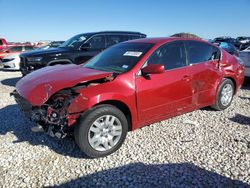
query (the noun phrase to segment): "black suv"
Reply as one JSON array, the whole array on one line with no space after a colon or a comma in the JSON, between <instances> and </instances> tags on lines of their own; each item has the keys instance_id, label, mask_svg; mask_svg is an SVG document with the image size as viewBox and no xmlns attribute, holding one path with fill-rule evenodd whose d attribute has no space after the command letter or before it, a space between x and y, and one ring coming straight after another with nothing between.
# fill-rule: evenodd
<instances>
[{"instance_id":1,"label":"black suv","mask_svg":"<svg viewBox=\"0 0 250 188\"><path fill-rule=\"evenodd\" d=\"M80 64L85 62L100 52L108 47L121 42L129 40L141 38L145 38L147 35L137 32L113 31L107 31L105 32L97 32L80 34L73 37L66 41L61 45L57 48L53 48L45 50L37 50L30 52L21 54L20 57L21 61L20 64L20 68L23 76L33 71L43 67L48 66L59 64L69 64L73 63L76 64Z\"/></svg>"}]
</instances>

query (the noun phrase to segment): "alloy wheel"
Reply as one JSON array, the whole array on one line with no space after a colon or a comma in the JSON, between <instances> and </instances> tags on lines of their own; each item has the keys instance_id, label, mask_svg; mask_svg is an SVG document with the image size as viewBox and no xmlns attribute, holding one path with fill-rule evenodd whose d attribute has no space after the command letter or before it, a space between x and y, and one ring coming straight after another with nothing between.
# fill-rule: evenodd
<instances>
[{"instance_id":1,"label":"alloy wheel","mask_svg":"<svg viewBox=\"0 0 250 188\"><path fill-rule=\"evenodd\" d=\"M121 137L122 133L122 126L120 120L116 117L112 115L104 115L95 120L91 126L90 127L88 134L88 141L92 148L98 151L105 151L109 150L115 146L119 141Z\"/></svg>"}]
</instances>

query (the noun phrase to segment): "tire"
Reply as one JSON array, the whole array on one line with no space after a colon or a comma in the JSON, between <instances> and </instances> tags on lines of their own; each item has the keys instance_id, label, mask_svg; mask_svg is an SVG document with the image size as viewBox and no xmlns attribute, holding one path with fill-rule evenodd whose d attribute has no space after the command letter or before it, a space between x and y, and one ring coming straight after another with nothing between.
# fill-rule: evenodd
<instances>
[{"instance_id":1,"label":"tire","mask_svg":"<svg viewBox=\"0 0 250 188\"><path fill-rule=\"evenodd\" d=\"M235 88L235 86L231 79L224 78L221 83L218 89L216 97L216 101L214 105L210 106L214 109L220 111L225 109L229 107L230 106L233 99ZM226 88L232 88L230 89L226 89L228 90L232 90L231 97L229 97L227 101L224 101L223 98L223 89L225 89Z\"/></svg>"},{"instance_id":2,"label":"tire","mask_svg":"<svg viewBox=\"0 0 250 188\"><path fill-rule=\"evenodd\" d=\"M84 115L79 120L74 130L74 137L77 144L83 153L91 158L104 157L118 150L123 143L125 139L128 131L128 122L126 118L122 111L117 108L115 106L107 105L107 104L99 105L84 113ZM96 138L93 138L98 136L99 139L97 139L99 141L93 142ZM111 146L110 141L112 140L110 139L113 136L112 143L113 143L113 146ZM105 127L105 126L108 126L108 128L103 129L97 127ZM119 136L113 136L113 134L121 134ZM97 144L98 146L94 146L97 143L101 142L100 144ZM112 124L113 126L108 126L108 124ZM113 119L114 119L113 123L111 123ZM105 132L107 130L111 132ZM108 143L108 147L104 147L107 146L107 143ZM108 124L106 123L108 121L109 123ZM96 126L96 124L99 126ZM95 131L92 131L92 130L95 130Z\"/></svg>"}]
</instances>

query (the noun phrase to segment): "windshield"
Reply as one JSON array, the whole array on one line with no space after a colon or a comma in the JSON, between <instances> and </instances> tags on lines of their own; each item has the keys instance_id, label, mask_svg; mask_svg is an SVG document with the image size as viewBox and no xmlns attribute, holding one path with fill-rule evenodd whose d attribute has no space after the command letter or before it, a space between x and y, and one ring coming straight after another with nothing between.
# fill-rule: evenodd
<instances>
[{"instance_id":1,"label":"windshield","mask_svg":"<svg viewBox=\"0 0 250 188\"><path fill-rule=\"evenodd\" d=\"M87 38L83 35L77 35L73 37L66 41L62 44L58 47L76 48L79 48L81 45L86 39Z\"/></svg>"},{"instance_id":2,"label":"windshield","mask_svg":"<svg viewBox=\"0 0 250 188\"><path fill-rule=\"evenodd\" d=\"M93 58L84 65L84 67L100 70L111 72L120 73L126 72L133 68L136 64L143 56L153 45L154 44L146 43L120 43L110 48L99 54Z\"/></svg>"}]
</instances>

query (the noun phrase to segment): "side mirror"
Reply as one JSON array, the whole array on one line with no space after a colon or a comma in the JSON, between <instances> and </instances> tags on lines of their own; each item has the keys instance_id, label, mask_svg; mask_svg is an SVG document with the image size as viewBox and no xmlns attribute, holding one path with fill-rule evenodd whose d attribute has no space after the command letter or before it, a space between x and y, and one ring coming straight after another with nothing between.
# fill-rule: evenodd
<instances>
[{"instance_id":1,"label":"side mirror","mask_svg":"<svg viewBox=\"0 0 250 188\"><path fill-rule=\"evenodd\" d=\"M150 64L148 65L141 70L143 75L156 74L164 73L165 71L164 65L160 64Z\"/></svg>"},{"instance_id":2,"label":"side mirror","mask_svg":"<svg viewBox=\"0 0 250 188\"><path fill-rule=\"evenodd\" d=\"M91 47L90 43L84 43L80 48L80 50L84 50L87 51L91 49Z\"/></svg>"}]
</instances>

